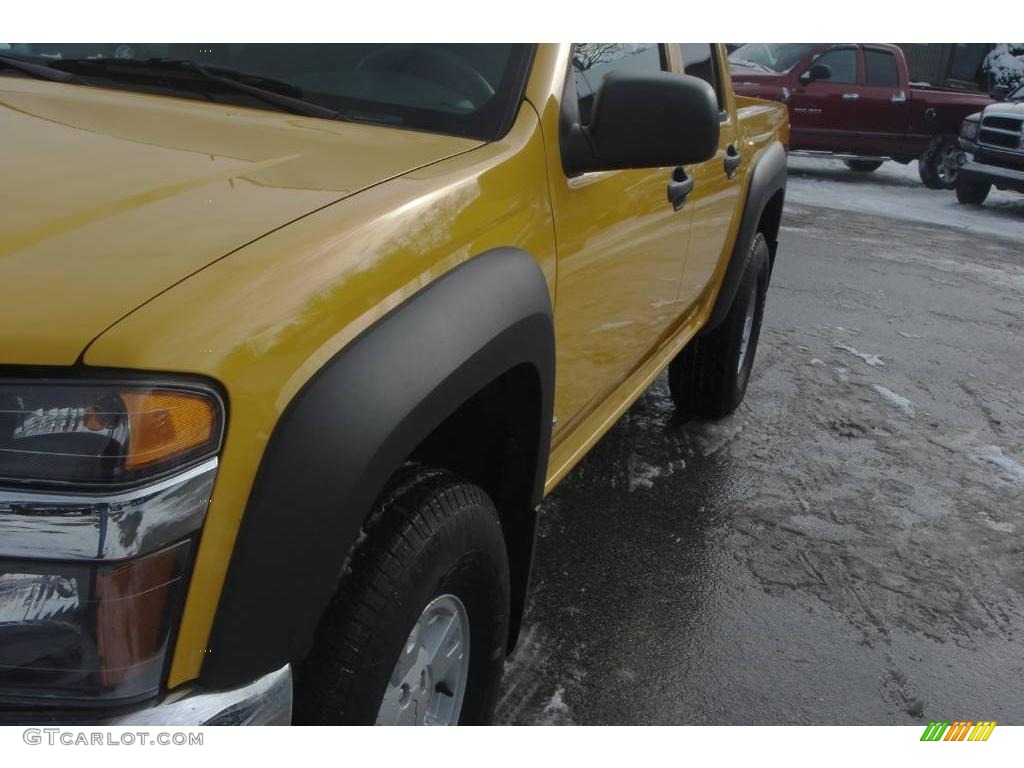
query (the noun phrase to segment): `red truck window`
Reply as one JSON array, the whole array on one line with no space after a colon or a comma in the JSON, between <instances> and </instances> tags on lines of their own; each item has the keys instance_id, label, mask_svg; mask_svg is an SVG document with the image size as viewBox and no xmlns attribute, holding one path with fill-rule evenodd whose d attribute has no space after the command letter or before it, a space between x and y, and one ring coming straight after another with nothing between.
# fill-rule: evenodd
<instances>
[{"instance_id":1,"label":"red truck window","mask_svg":"<svg viewBox=\"0 0 1024 768\"><path fill-rule=\"evenodd\" d=\"M833 48L814 60L813 64L821 64L829 67L831 71L831 77L825 82L840 84L854 84L858 83L857 72L857 53L855 48Z\"/></svg>"},{"instance_id":2,"label":"red truck window","mask_svg":"<svg viewBox=\"0 0 1024 768\"><path fill-rule=\"evenodd\" d=\"M875 49L865 48L864 53L866 84L870 86L876 86L898 88L899 84L897 67L895 58L892 52Z\"/></svg>"}]
</instances>

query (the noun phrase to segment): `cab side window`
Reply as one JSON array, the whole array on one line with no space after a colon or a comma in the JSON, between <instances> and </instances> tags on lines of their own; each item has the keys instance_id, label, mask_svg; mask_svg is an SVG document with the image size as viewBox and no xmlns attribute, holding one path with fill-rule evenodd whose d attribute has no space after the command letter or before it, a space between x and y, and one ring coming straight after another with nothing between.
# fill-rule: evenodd
<instances>
[{"instance_id":1,"label":"cab side window","mask_svg":"<svg viewBox=\"0 0 1024 768\"><path fill-rule=\"evenodd\" d=\"M697 77L709 83L715 91L719 109L723 110L725 106L721 86L719 69L712 44L708 43L677 43L683 61L685 74Z\"/></svg>"},{"instance_id":2,"label":"cab side window","mask_svg":"<svg viewBox=\"0 0 1024 768\"><path fill-rule=\"evenodd\" d=\"M894 55L888 51L865 48L864 53L866 85L893 88L897 88L899 84L897 67Z\"/></svg>"},{"instance_id":3,"label":"cab side window","mask_svg":"<svg viewBox=\"0 0 1024 768\"><path fill-rule=\"evenodd\" d=\"M624 70L634 72L667 70L665 56L660 43L578 43L574 45L571 67L579 103L579 112L580 122L585 125L590 122L594 96L599 89L604 77L610 72Z\"/></svg>"},{"instance_id":4,"label":"cab side window","mask_svg":"<svg viewBox=\"0 0 1024 768\"><path fill-rule=\"evenodd\" d=\"M829 67L831 71L831 77L827 80L819 81L825 83L848 84L857 84L858 80L857 73L857 61L856 48L842 48L840 49L831 49L813 61L813 64L821 64Z\"/></svg>"}]
</instances>

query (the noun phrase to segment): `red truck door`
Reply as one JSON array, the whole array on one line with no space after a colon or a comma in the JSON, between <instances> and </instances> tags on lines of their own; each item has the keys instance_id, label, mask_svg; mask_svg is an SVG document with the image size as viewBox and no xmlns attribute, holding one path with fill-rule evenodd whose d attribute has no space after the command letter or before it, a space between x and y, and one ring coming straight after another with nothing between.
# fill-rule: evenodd
<instances>
[{"instance_id":1,"label":"red truck door","mask_svg":"<svg viewBox=\"0 0 1024 768\"><path fill-rule=\"evenodd\" d=\"M857 46L837 44L811 60L797 78L789 104L790 108L792 147L798 149L844 152L856 151L858 143L858 134L855 127L856 113L860 96L860 65ZM829 77L811 77L811 69L821 70L818 64L828 68Z\"/></svg>"},{"instance_id":2,"label":"red truck door","mask_svg":"<svg viewBox=\"0 0 1024 768\"><path fill-rule=\"evenodd\" d=\"M891 156L898 155L904 142L909 117L908 104L910 94L904 62L891 48L866 44L862 49L864 78L853 117L855 130L859 133L858 145L864 153Z\"/></svg>"}]
</instances>

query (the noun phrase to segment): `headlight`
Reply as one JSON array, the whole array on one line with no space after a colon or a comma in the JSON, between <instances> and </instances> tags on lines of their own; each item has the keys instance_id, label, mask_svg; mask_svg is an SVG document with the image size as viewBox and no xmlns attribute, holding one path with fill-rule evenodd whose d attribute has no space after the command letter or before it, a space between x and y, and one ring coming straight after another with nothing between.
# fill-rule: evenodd
<instances>
[{"instance_id":1,"label":"headlight","mask_svg":"<svg viewBox=\"0 0 1024 768\"><path fill-rule=\"evenodd\" d=\"M116 384L38 383L0 383L0 483L82 485L123 484L166 472L167 468L216 451L223 428L219 399L209 390L192 390L166 386L120 386Z\"/></svg>"},{"instance_id":2,"label":"headlight","mask_svg":"<svg viewBox=\"0 0 1024 768\"><path fill-rule=\"evenodd\" d=\"M962 123L960 136L968 140L973 140L977 137L979 129L979 123L972 120L966 120Z\"/></svg>"},{"instance_id":3,"label":"headlight","mask_svg":"<svg viewBox=\"0 0 1024 768\"><path fill-rule=\"evenodd\" d=\"M165 665L165 655L179 618L195 544L212 493L224 423L222 401L210 387L198 386L100 383L8 381L0 384L0 704L128 703L158 694Z\"/></svg>"}]
</instances>

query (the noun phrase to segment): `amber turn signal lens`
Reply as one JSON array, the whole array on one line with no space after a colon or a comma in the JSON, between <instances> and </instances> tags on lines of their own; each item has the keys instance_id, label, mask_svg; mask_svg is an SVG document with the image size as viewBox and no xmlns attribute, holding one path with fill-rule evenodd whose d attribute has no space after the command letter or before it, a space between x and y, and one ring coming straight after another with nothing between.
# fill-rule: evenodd
<instances>
[{"instance_id":1,"label":"amber turn signal lens","mask_svg":"<svg viewBox=\"0 0 1024 768\"><path fill-rule=\"evenodd\" d=\"M184 392L143 390L138 392L125 392L121 394L130 424L128 451L124 461L125 469L132 470L155 463L204 445L210 442L217 427L217 416L213 402L204 396Z\"/></svg>"},{"instance_id":2,"label":"amber turn signal lens","mask_svg":"<svg viewBox=\"0 0 1024 768\"><path fill-rule=\"evenodd\" d=\"M145 674L161 656L167 635L165 618L169 601L175 593L175 582L181 580L181 556L186 544L101 572L96 583L96 638L99 661L99 679L105 688L121 686L132 676Z\"/></svg>"}]
</instances>

